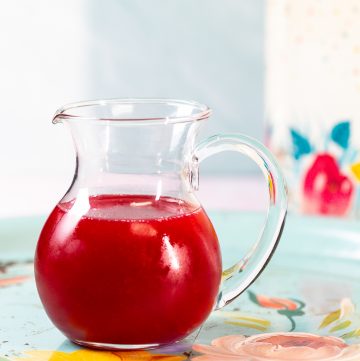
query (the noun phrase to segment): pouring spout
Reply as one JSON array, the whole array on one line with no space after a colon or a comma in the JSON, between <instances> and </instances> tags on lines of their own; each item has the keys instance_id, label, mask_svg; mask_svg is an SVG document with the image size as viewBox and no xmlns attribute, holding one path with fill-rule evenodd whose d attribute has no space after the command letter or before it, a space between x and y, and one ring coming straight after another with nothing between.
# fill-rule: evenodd
<instances>
[{"instance_id":1,"label":"pouring spout","mask_svg":"<svg viewBox=\"0 0 360 361\"><path fill-rule=\"evenodd\" d=\"M62 123L62 120L56 115L55 114L52 120L52 123L55 124Z\"/></svg>"},{"instance_id":2,"label":"pouring spout","mask_svg":"<svg viewBox=\"0 0 360 361\"><path fill-rule=\"evenodd\" d=\"M63 107L61 108L59 108L55 113L52 119L52 123L55 124L62 123L62 120L67 116L64 113L65 108Z\"/></svg>"}]
</instances>

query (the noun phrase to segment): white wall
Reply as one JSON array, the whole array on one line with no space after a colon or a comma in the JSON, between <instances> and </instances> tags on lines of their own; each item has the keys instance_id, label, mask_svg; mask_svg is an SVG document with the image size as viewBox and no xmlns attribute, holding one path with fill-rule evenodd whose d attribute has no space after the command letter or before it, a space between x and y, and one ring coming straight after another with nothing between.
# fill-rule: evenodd
<instances>
[{"instance_id":1,"label":"white wall","mask_svg":"<svg viewBox=\"0 0 360 361\"><path fill-rule=\"evenodd\" d=\"M70 137L62 127L51 125L51 117L58 107L68 102L99 97L174 97L199 100L213 107L215 114L208 124L206 133L242 131L261 139L263 114L263 0L197 0L173 0L169 2L162 0L108 0L104 1L90 0L3 0L0 6L0 215L38 213L49 210L69 186L73 172L74 156ZM237 156L231 156L227 162L223 155L210 166L210 160L204 168L212 172L229 173L254 169L246 162L239 162Z\"/></svg>"},{"instance_id":2,"label":"white wall","mask_svg":"<svg viewBox=\"0 0 360 361\"><path fill-rule=\"evenodd\" d=\"M63 103L86 97L86 51L87 41L86 19L84 12L85 2L68 0L57 1L37 0L30 1L22 0L8 1L0 3L0 125L0 215L12 214L13 210L26 213L30 209L40 210L53 203L68 184L73 170L73 152L70 139L61 127L54 127L51 123L51 118L57 107Z\"/></svg>"},{"instance_id":3,"label":"white wall","mask_svg":"<svg viewBox=\"0 0 360 361\"><path fill-rule=\"evenodd\" d=\"M91 64L91 97L168 97L195 100L206 103L214 109L214 114L206 126L203 136L221 132L243 132L261 139L263 135L263 48L264 0L153 0L149 1L139 0L124 1L114 0L99 1L92 0L89 9L90 52ZM249 162L242 161L238 156L221 156L215 160L206 162L204 168L213 173L237 173L255 170Z\"/></svg>"}]
</instances>

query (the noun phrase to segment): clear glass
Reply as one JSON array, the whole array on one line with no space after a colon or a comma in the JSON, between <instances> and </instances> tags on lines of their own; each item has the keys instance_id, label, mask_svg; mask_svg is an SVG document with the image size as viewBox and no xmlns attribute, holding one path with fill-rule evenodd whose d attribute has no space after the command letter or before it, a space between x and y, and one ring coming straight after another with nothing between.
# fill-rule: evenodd
<instances>
[{"instance_id":1,"label":"clear glass","mask_svg":"<svg viewBox=\"0 0 360 361\"><path fill-rule=\"evenodd\" d=\"M125 99L121 100L105 100L73 104L60 109L55 115L53 123L62 123L70 129L75 145L77 158L75 174L71 186L49 217L40 235L35 256L35 273L38 291L46 312L55 325L73 342L90 347L109 349L147 349L173 343L184 339L198 330L213 309L221 308L240 294L252 283L265 267L277 245L285 219L287 202L285 182L273 157L265 147L253 139L240 134L216 135L196 146L196 137L199 127L211 114L209 107L193 102L152 99ZM250 157L258 164L268 181L269 193L269 209L266 223L258 240L247 255L231 268L223 271L218 240L214 228L195 195L198 186L200 162L211 155L223 151L237 151Z\"/></svg>"}]
</instances>

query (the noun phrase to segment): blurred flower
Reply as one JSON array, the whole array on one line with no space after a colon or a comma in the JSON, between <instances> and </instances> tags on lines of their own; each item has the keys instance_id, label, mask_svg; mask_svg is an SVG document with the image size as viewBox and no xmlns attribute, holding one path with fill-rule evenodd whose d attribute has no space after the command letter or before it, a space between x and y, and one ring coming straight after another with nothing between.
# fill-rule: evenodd
<instances>
[{"instance_id":1,"label":"blurred flower","mask_svg":"<svg viewBox=\"0 0 360 361\"><path fill-rule=\"evenodd\" d=\"M356 180L356 181L360 182L360 162L359 162L352 164L350 168L352 173Z\"/></svg>"},{"instance_id":2,"label":"blurred flower","mask_svg":"<svg viewBox=\"0 0 360 361\"><path fill-rule=\"evenodd\" d=\"M224 361L228 360L247 361L264 361L297 360L328 361L332 360L343 361L351 361L360 360L360 345L356 345L348 346L343 340L333 337L327 337L306 333L274 333L251 336L247 338L241 335L234 335L218 338L212 341L211 346L203 345L193 345L194 350L203 354L194 358L193 361Z\"/></svg>"},{"instance_id":3,"label":"blurred flower","mask_svg":"<svg viewBox=\"0 0 360 361\"><path fill-rule=\"evenodd\" d=\"M331 154L323 153L315 156L313 163L305 174L303 185L304 203L304 211L311 214L344 215L349 209L354 189L354 187L351 181L346 175L342 174L335 158Z\"/></svg>"}]
</instances>

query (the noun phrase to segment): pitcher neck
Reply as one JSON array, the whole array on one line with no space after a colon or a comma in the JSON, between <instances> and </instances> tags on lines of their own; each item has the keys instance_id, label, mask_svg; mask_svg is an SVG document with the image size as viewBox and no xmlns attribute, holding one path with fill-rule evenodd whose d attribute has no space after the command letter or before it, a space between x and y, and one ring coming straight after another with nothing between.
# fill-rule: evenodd
<instances>
[{"instance_id":1,"label":"pitcher neck","mask_svg":"<svg viewBox=\"0 0 360 361\"><path fill-rule=\"evenodd\" d=\"M86 178L105 173L115 174L170 175L180 175L191 153L199 125L199 122L189 123L162 124L143 126L130 125L122 126L109 122L103 123L70 121L65 123L70 130L73 138L77 156L77 176L84 181Z\"/></svg>"}]
</instances>

